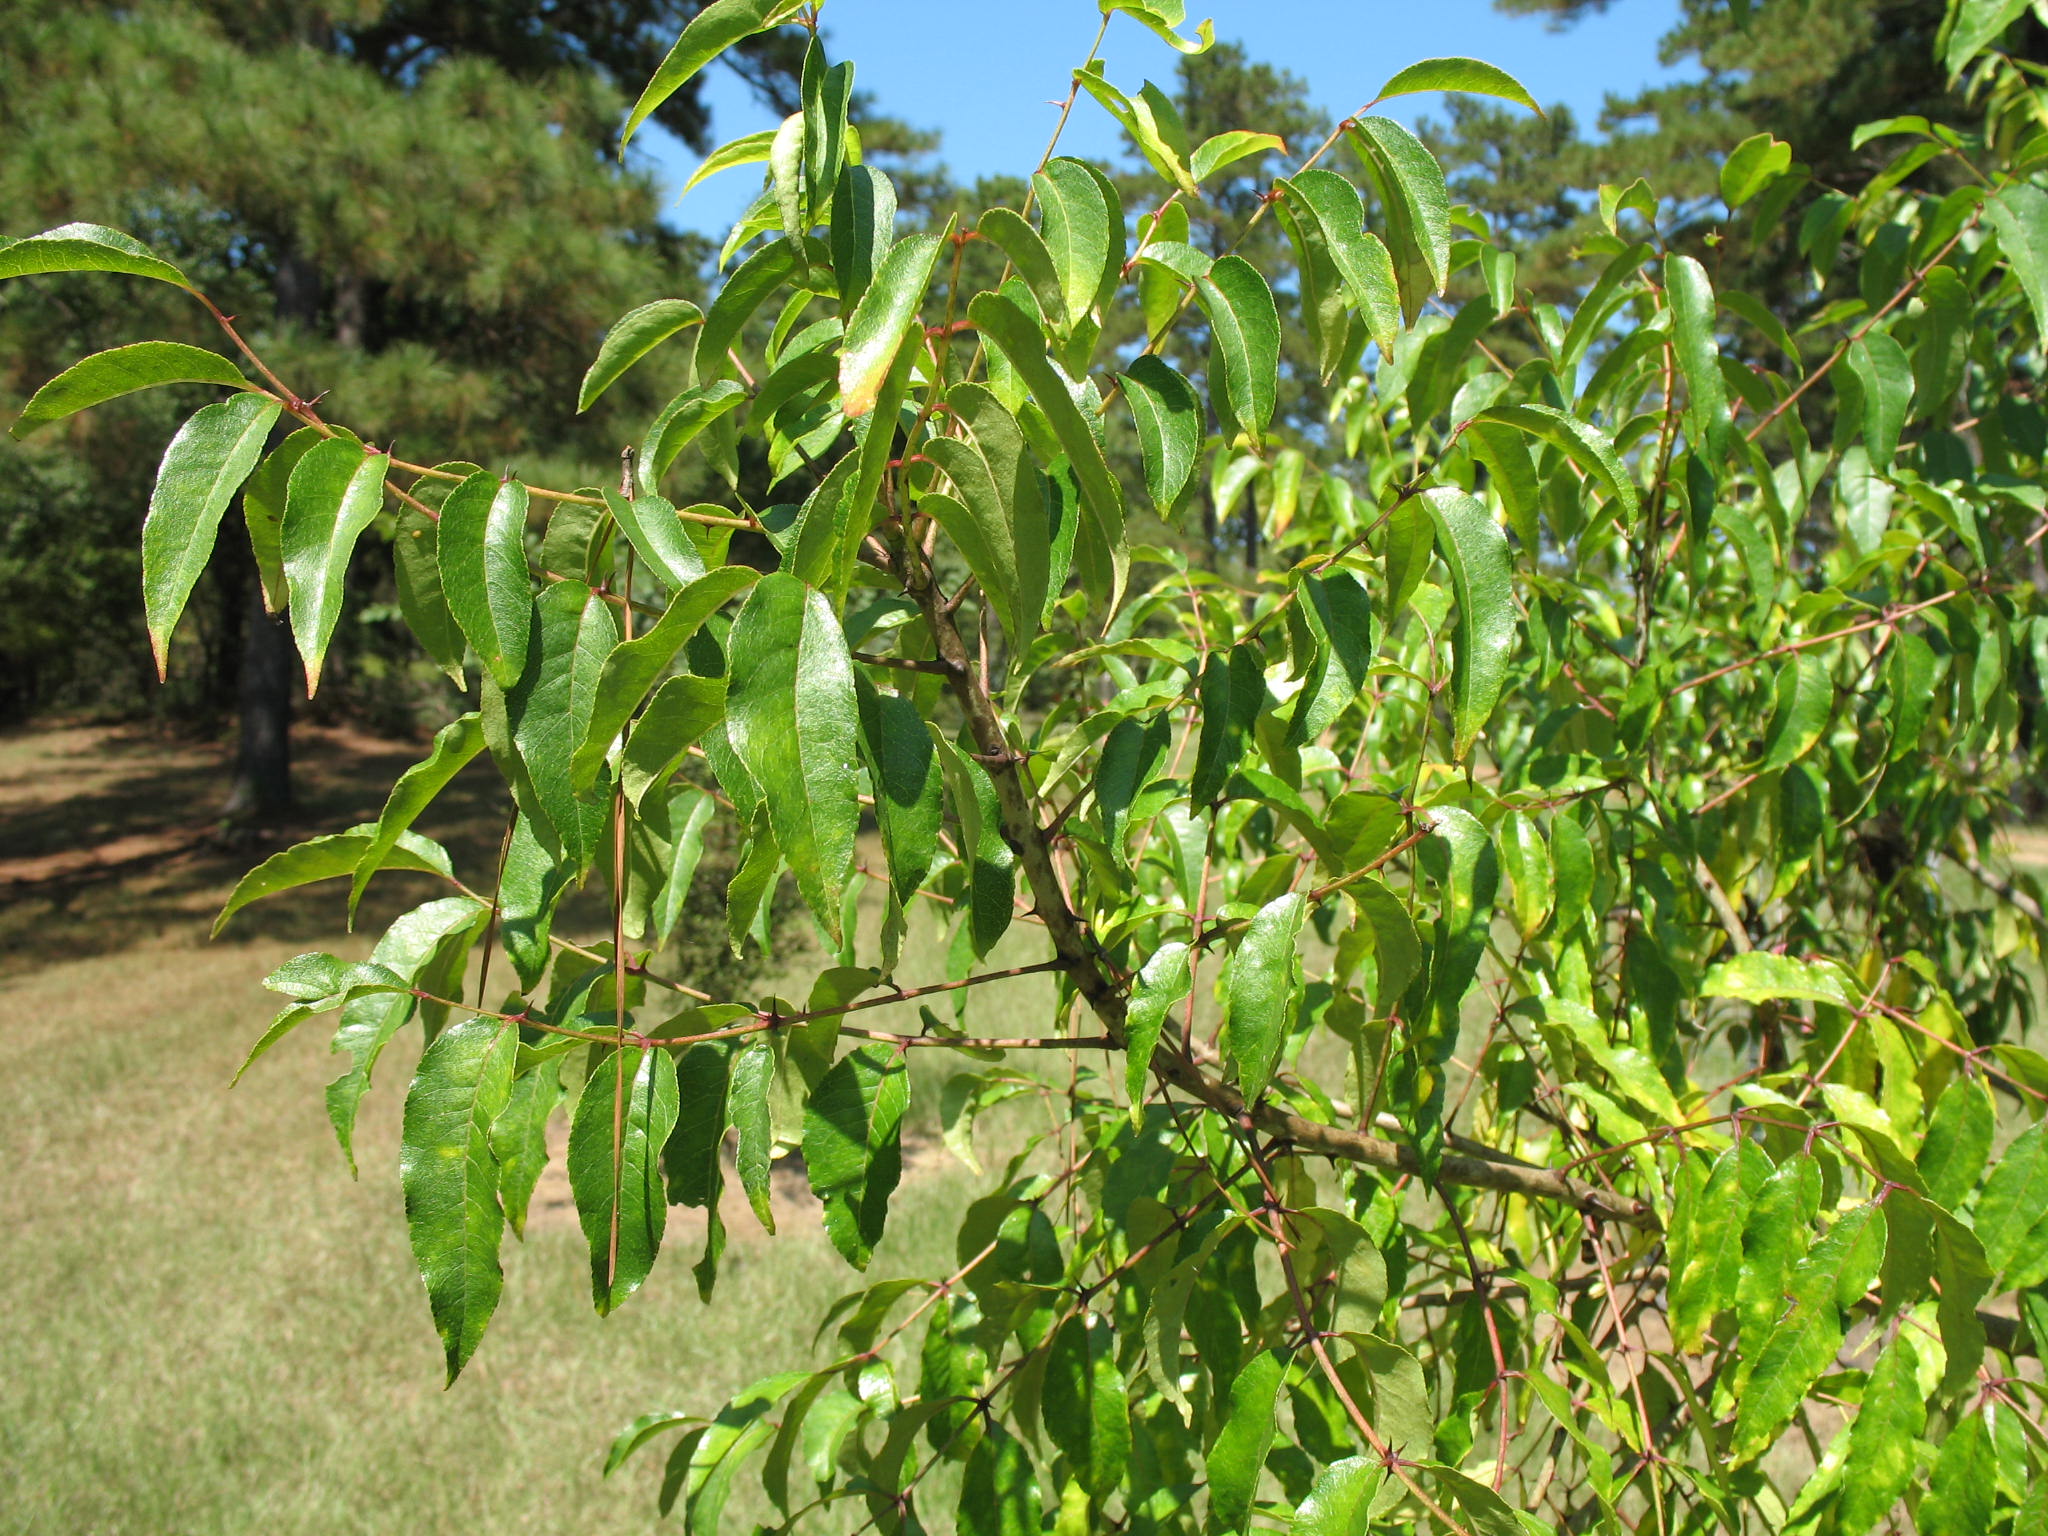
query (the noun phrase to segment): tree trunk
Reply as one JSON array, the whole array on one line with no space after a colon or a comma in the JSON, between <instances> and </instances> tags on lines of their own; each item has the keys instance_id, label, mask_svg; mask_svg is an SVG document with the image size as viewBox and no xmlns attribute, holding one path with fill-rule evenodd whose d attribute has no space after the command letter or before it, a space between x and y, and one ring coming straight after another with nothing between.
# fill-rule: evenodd
<instances>
[{"instance_id":1,"label":"tree trunk","mask_svg":"<svg viewBox=\"0 0 2048 1536\"><path fill-rule=\"evenodd\" d=\"M284 617L270 615L264 610L261 585L252 567L243 582L244 638L238 693L239 733L232 783L224 813L231 819L254 824L274 820L293 805L290 730L298 659Z\"/></svg>"},{"instance_id":2,"label":"tree trunk","mask_svg":"<svg viewBox=\"0 0 2048 1536\"><path fill-rule=\"evenodd\" d=\"M231 819L255 824L276 819L293 805L290 731L299 666L286 619L269 615L264 609L262 585L243 535L234 563L244 619L237 701L239 728L233 774L224 813ZM272 288L279 321L308 329L318 325L323 292L319 274L302 255L287 249L280 259ZM289 418L273 434L272 447L286 435Z\"/></svg>"}]
</instances>

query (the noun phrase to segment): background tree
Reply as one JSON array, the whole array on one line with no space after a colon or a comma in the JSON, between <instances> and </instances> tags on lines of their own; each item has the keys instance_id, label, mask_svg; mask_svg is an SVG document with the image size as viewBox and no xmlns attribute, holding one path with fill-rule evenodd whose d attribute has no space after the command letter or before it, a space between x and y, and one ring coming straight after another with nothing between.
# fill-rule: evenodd
<instances>
[{"instance_id":1,"label":"background tree","mask_svg":"<svg viewBox=\"0 0 2048 1536\"><path fill-rule=\"evenodd\" d=\"M1969 109L1938 54L1946 7L1942 0L1767 0L1731 6L1724 0L1686 0L1679 22L1660 41L1662 63L1696 70L1698 76L1610 97L1586 139L1568 110L1553 107L1544 121L1519 117L1490 102L1453 101L1446 123L1427 125L1423 136L1443 160L1455 195L1492 220L1498 233L1522 255L1525 279L1538 300L1567 304L1573 291L1568 252L1600 229L1596 195L1602 183L1622 187L1641 177L1665 206L1664 238L1699 255L1713 236L1713 269L1751 289L1788 320L1815 307L1802 264L1797 221L1771 222L1754 248L1752 229L1727 217L1719 170L1733 147L1760 133L1785 141L1811 181L1799 205L1822 190L1854 196L1892 161L1892 145L1857 141L1858 126L1909 115L1954 122ZM1496 0L1496 8L1566 28L1618 0ZM2048 33L2030 15L2019 15L2008 39L2012 57L2048 63ZM1966 174L1951 165L1930 172L1936 181Z\"/></svg>"},{"instance_id":2,"label":"background tree","mask_svg":"<svg viewBox=\"0 0 2048 1536\"><path fill-rule=\"evenodd\" d=\"M135 227L187 265L254 338L379 442L399 436L423 454L462 449L577 484L616 474L619 409L645 405L660 382L636 382L588 418L557 409L606 324L647 294L701 295L704 244L660 226L652 179L617 160L621 81L636 90L697 6L670 0L585 4L146 4L0 7L0 48L9 58L9 88L0 102L0 201L46 224L83 218ZM140 402L84 429L91 437L7 449L0 560L9 677L0 700L14 714L72 697L103 707L145 694L108 686L139 671L139 588L126 531L153 471L162 407ZM298 690L281 626L266 613L253 562L232 556L217 567L191 617L201 644L170 700L202 718L238 710L242 725L230 811L261 820L290 800L288 724ZM90 283L48 303L17 293L0 301L12 390L23 392L42 365L127 334L137 297ZM375 623L343 635L329 692L375 724L405 722L418 678L395 629ZM728 57L772 105L795 99L791 45L769 35ZM709 122L695 84L664 102L656 121L702 149ZM107 617L95 649L51 643L82 600ZM389 572L365 567L351 577L362 591L390 594ZM161 311L165 334L195 336L184 313Z\"/></svg>"}]
</instances>

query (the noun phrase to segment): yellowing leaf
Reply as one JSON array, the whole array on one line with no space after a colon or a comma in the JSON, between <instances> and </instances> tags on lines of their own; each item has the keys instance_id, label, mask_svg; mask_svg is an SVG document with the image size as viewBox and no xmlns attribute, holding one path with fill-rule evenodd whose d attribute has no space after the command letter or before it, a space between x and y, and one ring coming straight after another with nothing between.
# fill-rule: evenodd
<instances>
[{"instance_id":1,"label":"yellowing leaf","mask_svg":"<svg viewBox=\"0 0 2048 1536\"><path fill-rule=\"evenodd\" d=\"M839 368L841 408L848 418L858 418L872 409L904 340L905 327L915 315L927 289L944 236L915 233L903 238L888 252L848 323Z\"/></svg>"}]
</instances>

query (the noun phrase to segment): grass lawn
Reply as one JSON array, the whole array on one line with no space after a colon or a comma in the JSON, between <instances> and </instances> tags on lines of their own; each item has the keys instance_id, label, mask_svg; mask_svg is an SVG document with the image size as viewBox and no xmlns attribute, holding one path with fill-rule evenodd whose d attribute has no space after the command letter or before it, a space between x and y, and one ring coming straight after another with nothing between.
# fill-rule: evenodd
<instances>
[{"instance_id":1,"label":"grass lawn","mask_svg":"<svg viewBox=\"0 0 2048 1536\"><path fill-rule=\"evenodd\" d=\"M351 1182L324 1118L320 1086L338 1070L316 1025L282 1045L232 1093L226 1083L268 1016L259 978L298 948L367 951L369 936L338 937L339 889L320 889L246 941L202 942L218 876L201 869L176 883L176 900L118 893L151 878L130 870L54 898L43 884L0 888L0 906L39 913L32 930L16 929L0 985L0 1070L17 1087L0 1129L7 1232L0 1261L0 1532L79 1536L214 1536L218 1533L568 1533L652 1529L662 1453L646 1453L608 1482L598 1475L611 1434L641 1411L669 1406L709 1412L746 1380L813 1360L808 1329L832 1297L863 1283L805 1219L772 1240L736 1220L714 1304L700 1306L689 1271L695 1252L671 1251L644 1290L608 1321L590 1310L585 1249L571 1214L540 1212L523 1246L507 1240L507 1287L490 1335L459 1384L443 1393L440 1354L408 1248L396 1178L398 1111L410 1062L397 1048L384 1061L357 1135L362 1181ZM870 1278L946 1266L959 1208L980 1183L942 1154L914 1159ZM89 737L0 739L0 790L101 761ZM1042 1023L1051 989L1035 978L992 989L971 1027L999 1033ZM746 1530L757 1497L744 1475L725 1523ZM1013 937L1003 963L1036 958L1028 931ZM919 1106L954 1064L931 1062ZM930 980L944 963L935 953L905 977ZM0 801L1 834L25 799ZM31 809L45 821L58 813L46 794Z\"/></svg>"}]
</instances>

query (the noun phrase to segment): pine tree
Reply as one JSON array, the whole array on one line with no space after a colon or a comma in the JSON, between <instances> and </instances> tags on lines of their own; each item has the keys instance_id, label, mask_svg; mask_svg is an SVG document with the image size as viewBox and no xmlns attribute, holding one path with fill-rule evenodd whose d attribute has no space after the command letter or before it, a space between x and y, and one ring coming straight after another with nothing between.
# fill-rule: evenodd
<instances>
[{"instance_id":1,"label":"pine tree","mask_svg":"<svg viewBox=\"0 0 2048 1536\"><path fill-rule=\"evenodd\" d=\"M21 227L86 219L132 229L178 259L208 291L227 296L240 327L305 395L322 393L382 443L397 437L420 459L481 455L572 484L596 477L672 376L657 363L580 419L567 406L597 340L620 312L654 294L700 294L703 242L662 228L652 176L615 155L625 89L636 89L697 6L672 0L312 6L251 0L54 8L0 3L0 54L10 62L0 105L0 200ZM96 412L69 438L8 451L0 559L9 655L24 652L9 706L26 709L66 681L39 658L35 613L76 598L51 587L51 540L130 550L172 400ZM253 562L238 564L195 611L200 664L180 696L201 711L238 707L244 722L233 807L261 819L288 802L289 645L262 607ZM78 356L133 332L137 296L100 279L46 278L0 308L17 398ZM141 656L133 570L101 569L91 584L122 656ZM734 57L772 101L790 94L788 44L772 40ZM671 97L658 120L689 143L705 144L709 120L694 88ZM187 313L164 310L158 332L213 346ZM371 586L388 578L367 558L355 578Z\"/></svg>"}]
</instances>

